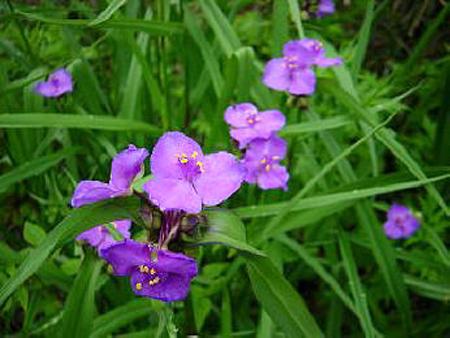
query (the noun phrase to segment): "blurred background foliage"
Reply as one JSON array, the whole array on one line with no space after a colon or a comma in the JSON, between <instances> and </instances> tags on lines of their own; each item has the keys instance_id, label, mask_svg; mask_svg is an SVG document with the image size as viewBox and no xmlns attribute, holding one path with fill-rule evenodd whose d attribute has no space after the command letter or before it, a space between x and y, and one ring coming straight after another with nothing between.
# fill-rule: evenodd
<instances>
[{"instance_id":1,"label":"blurred background foliage","mask_svg":"<svg viewBox=\"0 0 450 338\"><path fill-rule=\"evenodd\" d=\"M336 1L336 14L317 20L307 14L314 6L314 1L267 0L42 1L3 0L0 6L0 285L6 285L17 273L19 266L31 250L50 237L48 233L68 214L70 198L76 183L82 179L108 179L111 157L130 142L150 149L159 135L165 130L180 130L201 142L207 151L235 151L222 116L227 105L247 101L255 102L260 109L278 108L287 115L288 125L281 134L289 140L288 166L291 176L288 192L259 190L245 185L226 205L245 222L248 242L267 254L273 266L250 262L236 250L220 246L199 247L192 251L202 268L185 302L169 305L134 297L126 279L111 278L105 266L84 247L69 239L52 252L32 277L21 283L1 307L0 330L1 337L54 337L62 330L64 336L161 337L192 334L226 337L300 337L300 332L285 330L296 323L281 323L279 316L297 318L296 310L277 292L289 283L303 299L324 336L444 337L450 334L449 307L450 295L449 214L450 180L450 110L449 4L444 1L350 1ZM330 55L340 55L346 64L341 68L320 70L317 92L310 98L296 98L266 89L260 81L265 61L280 54L284 42L298 38L300 17L307 36L323 40ZM381 230L386 211L393 200L408 205L420 215L423 225L418 234L403 242L388 241ZM54 101L33 94L33 85L58 67L67 67L75 79L75 92ZM74 321L87 331L73 331ZM378 125L394 114L387 126Z\"/></svg>"}]
</instances>

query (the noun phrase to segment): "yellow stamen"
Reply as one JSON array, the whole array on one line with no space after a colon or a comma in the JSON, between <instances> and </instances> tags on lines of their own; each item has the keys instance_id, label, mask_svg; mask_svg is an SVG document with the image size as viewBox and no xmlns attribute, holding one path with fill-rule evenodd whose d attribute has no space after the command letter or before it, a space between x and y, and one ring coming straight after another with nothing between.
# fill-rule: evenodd
<instances>
[{"instance_id":1,"label":"yellow stamen","mask_svg":"<svg viewBox=\"0 0 450 338\"><path fill-rule=\"evenodd\" d=\"M264 158L259 162L262 164L266 163L267 162L266 158Z\"/></svg>"},{"instance_id":2,"label":"yellow stamen","mask_svg":"<svg viewBox=\"0 0 450 338\"><path fill-rule=\"evenodd\" d=\"M135 286L137 290L141 290L142 288L142 283L136 283Z\"/></svg>"},{"instance_id":3,"label":"yellow stamen","mask_svg":"<svg viewBox=\"0 0 450 338\"><path fill-rule=\"evenodd\" d=\"M152 286L159 283L160 282L160 278L158 277L153 278L155 279L150 280L148 284L151 286Z\"/></svg>"},{"instance_id":4,"label":"yellow stamen","mask_svg":"<svg viewBox=\"0 0 450 338\"><path fill-rule=\"evenodd\" d=\"M198 157L198 153L199 152L195 151L191 154L191 158L196 159L197 155Z\"/></svg>"},{"instance_id":5,"label":"yellow stamen","mask_svg":"<svg viewBox=\"0 0 450 338\"><path fill-rule=\"evenodd\" d=\"M268 172L271 170L271 165L269 164L268 163L265 167L265 171Z\"/></svg>"},{"instance_id":6,"label":"yellow stamen","mask_svg":"<svg viewBox=\"0 0 450 338\"><path fill-rule=\"evenodd\" d=\"M148 273L149 271L149 270L148 266L144 265L140 265L139 268L140 272L143 273Z\"/></svg>"},{"instance_id":7,"label":"yellow stamen","mask_svg":"<svg viewBox=\"0 0 450 338\"><path fill-rule=\"evenodd\" d=\"M199 161L197 161L196 164L199 168L202 173L205 171L204 169L204 165L203 162Z\"/></svg>"},{"instance_id":8,"label":"yellow stamen","mask_svg":"<svg viewBox=\"0 0 450 338\"><path fill-rule=\"evenodd\" d=\"M152 275L156 274L156 270L153 268L151 268L149 272L150 272L151 276Z\"/></svg>"}]
</instances>

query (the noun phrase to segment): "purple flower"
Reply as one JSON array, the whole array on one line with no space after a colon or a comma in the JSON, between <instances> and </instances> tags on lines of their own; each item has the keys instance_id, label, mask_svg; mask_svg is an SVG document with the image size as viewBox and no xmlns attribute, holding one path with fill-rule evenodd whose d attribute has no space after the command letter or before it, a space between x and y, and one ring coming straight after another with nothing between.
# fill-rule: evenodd
<instances>
[{"instance_id":1,"label":"purple flower","mask_svg":"<svg viewBox=\"0 0 450 338\"><path fill-rule=\"evenodd\" d=\"M129 145L128 148L116 155L113 160L110 179L109 183L88 180L82 181L77 185L71 201L72 206L77 208L83 205L88 204L115 197L129 195L132 193L131 186L134 180L142 176L144 169L143 163L150 153L144 148L138 148L133 145Z\"/></svg>"},{"instance_id":2,"label":"purple flower","mask_svg":"<svg viewBox=\"0 0 450 338\"><path fill-rule=\"evenodd\" d=\"M319 3L316 14L318 18L319 17L322 17L333 14L335 11L335 6L333 0L320 0Z\"/></svg>"},{"instance_id":3,"label":"purple flower","mask_svg":"<svg viewBox=\"0 0 450 338\"><path fill-rule=\"evenodd\" d=\"M387 214L387 220L384 224L384 230L387 237L391 239L401 239L408 238L416 232L420 226L420 222L412 213L410 209L405 206L398 204L394 203L389 210Z\"/></svg>"},{"instance_id":4,"label":"purple flower","mask_svg":"<svg viewBox=\"0 0 450 338\"><path fill-rule=\"evenodd\" d=\"M165 250L160 250L153 248L148 244L136 242L131 240L125 240L102 250L102 257L110 263L113 269L114 274L118 276L130 276L131 286L134 292L138 295L152 298L167 302L182 300L187 296L189 290L191 279L195 277L198 273L196 261L192 258L186 256L180 253L176 253Z\"/></svg>"},{"instance_id":5,"label":"purple flower","mask_svg":"<svg viewBox=\"0 0 450 338\"><path fill-rule=\"evenodd\" d=\"M263 77L263 83L270 88L281 91L287 91L292 94L297 95L310 95L315 91L316 79L312 66L326 67L342 65L342 60L339 58L327 58L322 44L318 41L313 39L306 38L304 39L290 41L284 45L283 53L283 57L270 60L266 65Z\"/></svg>"},{"instance_id":6,"label":"purple flower","mask_svg":"<svg viewBox=\"0 0 450 338\"><path fill-rule=\"evenodd\" d=\"M61 68L50 74L47 81L38 82L34 89L36 93L42 96L47 97L58 97L73 90L73 84L71 74L65 69Z\"/></svg>"},{"instance_id":7,"label":"purple flower","mask_svg":"<svg viewBox=\"0 0 450 338\"><path fill-rule=\"evenodd\" d=\"M213 206L222 202L238 190L244 178L245 170L233 155L226 152L220 152L208 155L204 155L200 146L193 140L180 132L166 132L158 141L153 150L151 157L151 170L154 178L144 184L143 189L148 193L150 200L162 210L183 210L189 213L197 213L201 211L202 205Z\"/></svg>"},{"instance_id":8,"label":"purple flower","mask_svg":"<svg viewBox=\"0 0 450 338\"><path fill-rule=\"evenodd\" d=\"M282 139L274 135L270 139L266 140L258 139L251 142L245 154L243 161L244 165L247 169L246 182L251 183L255 183L263 190L281 188L287 191L287 182L289 178L289 175L285 167L280 165L279 162L286 156L287 148L286 142Z\"/></svg>"},{"instance_id":9,"label":"purple flower","mask_svg":"<svg viewBox=\"0 0 450 338\"><path fill-rule=\"evenodd\" d=\"M99 225L81 233L76 239L80 241L84 241L93 247L95 247L99 252L117 242L116 241L111 234L107 227L103 225ZM130 238L130 234L129 230L131 226L131 220L119 220L112 223L116 230L125 238Z\"/></svg>"},{"instance_id":10,"label":"purple flower","mask_svg":"<svg viewBox=\"0 0 450 338\"><path fill-rule=\"evenodd\" d=\"M239 146L242 150L251 141L257 138L267 139L275 132L281 129L285 123L285 118L283 114L276 110L271 110L260 112L257 109L252 103L242 103L228 107L225 113L225 121L232 127L230 133L233 139L239 142Z\"/></svg>"}]
</instances>

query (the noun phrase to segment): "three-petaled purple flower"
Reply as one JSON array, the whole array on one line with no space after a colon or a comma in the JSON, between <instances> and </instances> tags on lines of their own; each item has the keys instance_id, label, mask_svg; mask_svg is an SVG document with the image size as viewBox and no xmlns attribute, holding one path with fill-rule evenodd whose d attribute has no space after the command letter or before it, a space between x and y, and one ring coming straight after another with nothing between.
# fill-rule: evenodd
<instances>
[{"instance_id":1,"label":"three-petaled purple flower","mask_svg":"<svg viewBox=\"0 0 450 338\"><path fill-rule=\"evenodd\" d=\"M403 239L408 238L416 232L420 226L420 221L416 218L408 207L398 204L394 203L389 210L387 214L387 220L384 224L384 230L387 237L391 239Z\"/></svg>"},{"instance_id":2,"label":"three-petaled purple flower","mask_svg":"<svg viewBox=\"0 0 450 338\"><path fill-rule=\"evenodd\" d=\"M280 161L286 156L287 148L286 142L282 139L274 135L270 139L266 140L261 139L257 139L251 142L244 156L243 163L247 170L247 174L245 180L249 183L255 183L263 190L281 188L285 190L287 189L287 182L289 178L289 174L284 166L280 165Z\"/></svg>"},{"instance_id":3,"label":"three-petaled purple flower","mask_svg":"<svg viewBox=\"0 0 450 338\"><path fill-rule=\"evenodd\" d=\"M47 97L58 97L68 92L72 92L73 88L72 76L68 71L63 68L61 68L50 74L47 81L38 82L34 89L36 93L42 96Z\"/></svg>"},{"instance_id":4,"label":"three-petaled purple flower","mask_svg":"<svg viewBox=\"0 0 450 338\"><path fill-rule=\"evenodd\" d=\"M153 248L148 244L136 242L131 240L126 240L102 250L102 257L110 263L113 269L113 273L118 276L129 276L133 291L138 295L152 298L167 302L182 300L187 296L192 278L196 276L198 272L196 261L194 259L180 253L176 253L165 250L160 250Z\"/></svg>"},{"instance_id":5,"label":"three-petaled purple flower","mask_svg":"<svg viewBox=\"0 0 450 338\"><path fill-rule=\"evenodd\" d=\"M144 162L150 153L144 148L138 148L134 145L130 145L124 150L115 156L112 163L111 173L109 183L90 180L81 181L77 186L73 195L71 203L73 207L77 208L83 205L92 203L107 199L123 196L132 195L131 185L135 179L143 175L144 169Z\"/></svg>"},{"instance_id":6,"label":"three-petaled purple flower","mask_svg":"<svg viewBox=\"0 0 450 338\"><path fill-rule=\"evenodd\" d=\"M280 111L274 110L259 112L256 106L250 103L242 103L228 107L225 112L225 120L231 127L230 133L232 138L239 142L239 148L242 149L246 147L248 143L257 138L267 139L275 132L281 129L285 123L285 117Z\"/></svg>"},{"instance_id":7,"label":"three-petaled purple flower","mask_svg":"<svg viewBox=\"0 0 450 338\"><path fill-rule=\"evenodd\" d=\"M110 246L116 242L109 230L105 225L99 225L81 233L76 239L79 241L83 241L87 243L91 246L96 248L100 254L101 250L106 248ZM117 221L111 222L112 226L125 238L130 238L130 234L129 230L131 226L131 220L119 220Z\"/></svg>"},{"instance_id":8,"label":"three-petaled purple flower","mask_svg":"<svg viewBox=\"0 0 450 338\"><path fill-rule=\"evenodd\" d=\"M229 197L238 190L244 178L245 170L233 155L226 152L220 152L208 155L204 155L200 146L193 140L180 132L166 132L158 141L153 150L151 157L151 171L154 177L143 185L143 189L148 193L150 200L162 210L183 210L189 213L197 213L201 211L202 205L211 206L217 205Z\"/></svg>"},{"instance_id":9,"label":"three-petaled purple flower","mask_svg":"<svg viewBox=\"0 0 450 338\"><path fill-rule=\"evenodd\" d=\"M333 1L334 0L320 0L318 6L317 11L316 13L317 17L322 17L333 14L335 11L335 5Z\"/></svg>"},{"instance_id":10,"label":"three-petaled purple flower","mask_svg":"<svg viewBox=\"0 0 450 338\"><path fill-rule=\"evenodd\" d=\"M266 65L263 77L263 83L270 88L281 91L287 91L292 94L297 95L310 95L315 91L316 81L316 77L312 67L315 66L324 67L337 66L342 64L342 59L338 58L329 58L325 56L325 50L320 42L313 39L306 38L304 39L290 41L284 45L282 58L276 58L269 61Z\"/></svg>"}]
</instances>

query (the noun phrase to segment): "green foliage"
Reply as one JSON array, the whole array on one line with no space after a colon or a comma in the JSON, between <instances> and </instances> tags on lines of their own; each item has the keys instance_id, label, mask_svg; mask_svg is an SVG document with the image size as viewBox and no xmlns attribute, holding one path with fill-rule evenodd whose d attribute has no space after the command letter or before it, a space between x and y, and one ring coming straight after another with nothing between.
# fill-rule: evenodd
<instances>
[{"instance_id":1,"label":"green foliage","mask_svg":"<svg viewBox=\"0 0 450 338\"><path fill-rule=\"evenodd\" d=\"M309 1L280 0L270 1L215 0L157 1L5 1L0 4L0 336L4 337L181 337L189 335L231 337L443 337L449 334L450 265L449 240L450 161L449 110L450 65L447 23L450 5L426 0L414 2L338 1L336 14L319 19L307 14ZM111 157L130 143L151 149L159 135L168 130L180 130L199 141L207 153L224 150L238 154L222 116L227 106L240 102L254 102L261 110L278 109L287 116L287 125L279 134L289 142L286 164L290 173L289 191L264 191L247 183L221 207L205 210L196 229L183 237L186 253L196 258L200 269L186 301L169 304L134 296L126 278L112 276L98 254L74 240L81 231L119 219L132 218L134 236L145 240L139 200L134 197L120 198L71 210L68 206L76 183L81 179L109 180ZM270 90L260 82L265 63L272 57L280 57L284 42L303 37L321 39L329 56L342 56L343 67L315 70L318 77L317 90L311 97L296 97ZM422 221L421 229L410 239L399 241L388 240L383 231L384 215L393 201L410 206ZM56 68L67 67L75 80L74 92L57 99L44 99L33 92L34 86ZM137 191L148 178L150 174L134 184Z\"/></svg>"}]
</instances>

